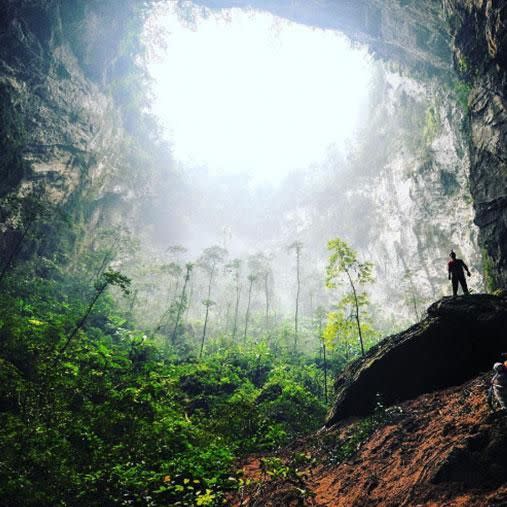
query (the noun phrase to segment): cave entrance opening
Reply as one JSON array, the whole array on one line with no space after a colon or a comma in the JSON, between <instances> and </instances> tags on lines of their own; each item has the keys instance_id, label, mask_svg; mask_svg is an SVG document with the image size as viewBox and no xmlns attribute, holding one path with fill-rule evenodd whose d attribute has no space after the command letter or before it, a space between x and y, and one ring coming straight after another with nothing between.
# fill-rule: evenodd
<instances>
[{"instance_id":1,"label":"cave entrance opening","mask_svg":"<svg viewBox=\"0 0 507 507\"><path fill-rule=\"evenodd\" d=\"M172 148L175 159L186 167L199 165L218 175L243 174L254 183L278 184L293 170L306 169L327 160L332 152L345 153L347 144L351 143L364 115L372 76L372 59L365 47L354 46L343 34L299 24L266 12L236 8L212 11L189 3L170 2L155 9L146 26L145 39L149 48L148 69L153 81L153 111L159 119Z\"/></svg>"},{"instance_id":2,"label":"cave entrance opening","mask_svg":"<svg viewBox=\"0 0 507 507\"><path fill-rule=\"evenodd\" d=\"M480 264L468 182L469 163L466 135L461 128L465 112L455 91L445 88L438 79L409 77L395 65L373 57L366 47L351 43L352 29L347 30L342 16L337 29L316 28L265 12L238 8L208 9L195 2L168 2L154 9L145 26L144 37L148 51L147 70L152 79L153 111L162 127L183 184L180 190L160 199L162 210L154 220L155 238L164 246L177 240L196 256L212 244L224 246L232 257L246 257L259 250L272 254L280 281L280 308L292 309L291 282L294 268L287 256L287 245L300 240L314 272L315 287L308 296L308 310L313 307L313 296L318 293L327 302L322 276L327 257L326 240L342 237L375 265L376 279L370 298L383 310L373 316L388 331L418 319L426 306L448 291L445 275L448 252L454 247L478 273ZM473 279L475 292L481 290L480 276ZM372 49L379 58L384 54L372 43ZM171 217L175 225L169 228L165 217Z\"/></svg>"}]
</instances>

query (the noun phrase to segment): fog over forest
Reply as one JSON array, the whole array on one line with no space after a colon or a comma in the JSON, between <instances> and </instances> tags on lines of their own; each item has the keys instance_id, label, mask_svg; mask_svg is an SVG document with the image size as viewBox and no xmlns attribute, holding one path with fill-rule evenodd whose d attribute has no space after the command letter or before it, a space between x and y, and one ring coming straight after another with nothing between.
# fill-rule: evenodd
<instances>
[{"instance_id":1,"label":"fog over forest","mask_svg":"<svg viewBox=\"0 0 507 507\"><path fill-rule=\"evenodd\" d=\"M457 155L460 140L451 139L449 122L458 122L459 111L440 111L432 90L371 57L366 48L352 43L341 33L300 25L264 12L236 9L213 11L192 3L162 5L145 26L144 41L148 48L146 64L151 77L150 108L160 125L160 137L168 142L173 157L166 161L172 180L164 191L154 191L147 231L162 262L172 262L165 249L179 244L188 250L179 260L196 260L204 249L217 244L228 251L224 266L234 258L245 260L241 276L247 290L248 258L260 252L269 259L271 304L273 313L291 319L296 291L296 257L288 248L294 241L301 242L301 312L310 322L318 305L330 310L338 296L324 287L328 240L341 237L357 250L364 261L373 261L376 281L367 289L370 296L369 311L380 331L393 331L419 318L430 301L446 292L446 255L451 248L463 251L476 270L479 266L469 203L462 199L463 182L450 175L448 201L442 206L434 204L452 225L453 233L433 229L423 191L418 197L417 180L424 177L424 163L430 155L444 165L464 167L458 177L465 178L467 155ZM222 279L222 303L212 311L226 313L229 286ZM262 307L262 288L257 280L253 289L253 308ZM397 188L386 188L387 181L395 179ZM482 286L481 276L472 282L477 289ZM447 183L445 166L438 178ZM191 305L196 319L199 306ZM193 277L203 277L197 269Z\"/></svg>"},{"instance_id":2,"label":"fog over forest","mask_svg":"<svg viewBox=\"0 0 507 507\"><path fill-rule=\"evenodd\" d=\"M507 424L488 411L507 404L495 383L485 407L486 369L505 356L507 259L505 182L507 11L499 2L400 0L2 0L0 14L0 460L0 505L35 507L90 506L351 505L462 502L483 505L505 498ZM496 363L494 379L507 372L507 363Z\"/></svg>"}]
</instances>

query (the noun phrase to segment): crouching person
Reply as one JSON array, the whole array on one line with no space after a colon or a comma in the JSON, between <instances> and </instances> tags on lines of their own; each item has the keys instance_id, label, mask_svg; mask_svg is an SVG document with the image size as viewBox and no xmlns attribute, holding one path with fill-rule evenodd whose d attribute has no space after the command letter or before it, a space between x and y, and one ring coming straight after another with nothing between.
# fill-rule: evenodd
<instances>
[{"instance_id":1,"label":"crouching person","mask_svg":"<svg viewBox=\"0 0 507 507\"><path fill-rule=\"evenodd\" d=\"M490 391L489 396L491 402L495 402L499 405L501 410L507 410L507 367L502 363L499 362L494 364L493 368L494 374L491 383Z\"/></svg>"}]
</instances>

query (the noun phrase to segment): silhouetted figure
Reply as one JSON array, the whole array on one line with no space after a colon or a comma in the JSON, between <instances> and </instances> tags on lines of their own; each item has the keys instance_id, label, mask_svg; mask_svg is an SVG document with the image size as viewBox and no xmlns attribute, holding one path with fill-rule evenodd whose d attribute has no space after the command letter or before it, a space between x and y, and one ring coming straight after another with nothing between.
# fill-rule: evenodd
<instances>
[{"instance_id":1,"label":"silhouetted figure","mask_svg":"<svg viewBox=\"0 0 507 507\"><path fill-rule=\"evenodd\" d=\"M467 275L471 276L470 272L467 267L463 260L457 259L454 251L451 251L450 256L451 259L448 264L448 274L449 278L452 282L453 296L457 296L458 286L458 282L461 286L464 294L469 294L469 293L465 277L465 270Z\"/></svg>"}]
</instances>

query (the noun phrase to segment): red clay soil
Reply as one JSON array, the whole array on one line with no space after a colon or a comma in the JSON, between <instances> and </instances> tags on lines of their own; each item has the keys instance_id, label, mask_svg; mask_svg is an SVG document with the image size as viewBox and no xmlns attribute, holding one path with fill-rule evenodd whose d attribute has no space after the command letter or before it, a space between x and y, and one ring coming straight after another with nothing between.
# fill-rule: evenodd
<instances>
[{"instance_id":1,"label":"red clay soil","mask_svg":"<svg viewBox=\"0 0 507 507\"><path fill-rule=\"evenodd\" d=\"M340 462L336 451L357 429L357 421L349 421L298 441L276 454L294 472L273 478L263 471L259 457L253 457L243 465L244 477L252 482L230 504L237 506L347 506L507 506L507 476L504 469L493 463L498 455L507 455L507 450L503 436L507 431L507 416L492 413L487 406L485 393L489 377L480 377L461 386L425 395L400 405L387 422L382 424Z\"/></svg>"}]
</instances>

